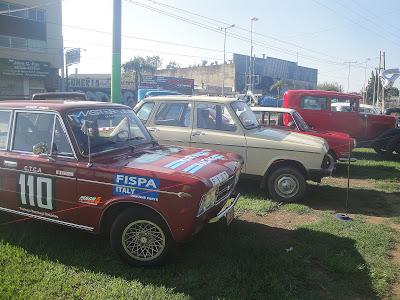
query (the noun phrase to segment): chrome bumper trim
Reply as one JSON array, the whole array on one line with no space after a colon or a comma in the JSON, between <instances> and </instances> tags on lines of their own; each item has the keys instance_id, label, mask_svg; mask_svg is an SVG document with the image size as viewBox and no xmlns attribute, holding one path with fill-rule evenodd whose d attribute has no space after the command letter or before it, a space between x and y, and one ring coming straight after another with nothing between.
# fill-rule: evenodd
<instances>
[{"instance_id":1,"label":"chrome bumper trim","mask_svg":"<svg viewBox=\"0 0 400 300\"><path fill-rule=\"evenodd\" d=\"M214 223L218 222L221 218L225 217L228 212L235 206L237 202L240 197L240 193L238 193L235 198L230 198L232 199L227 201L231 201L231 204L224 208L214 217L207 222L209 223Z\"/></svg>"}]
</instances>

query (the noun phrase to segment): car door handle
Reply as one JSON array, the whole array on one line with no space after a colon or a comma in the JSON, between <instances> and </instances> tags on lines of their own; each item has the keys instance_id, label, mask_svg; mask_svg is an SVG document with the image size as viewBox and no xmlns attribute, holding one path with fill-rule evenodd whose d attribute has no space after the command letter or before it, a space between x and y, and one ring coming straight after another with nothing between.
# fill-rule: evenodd
<instances>
[{"instance_id":1,"label":"car door handle","mask_svg":"<svg viewBox=\"0 0 400 300\"><path fill-rule=\"evenodd\" d=\"M192 133L192 136L196 136L205 135L205 133L201 131L196 131Z\"/></svg>"},{"instance_id":2,"label":"car door handle","mask_svg":"<svg viewBox=\"0 0 400 300\"><path fill-rule=\"evenodd\" d=\"M17 163L16 161L12 161L4 160L4 166L7 167L15 168L17 167Z\"/></svg>"},{"instance_id":3,"label":"car door handle","mask_svg":"<svg viewBox=\"0 0 400 300\"><path fill-rule=\"evenodd\" d=\"M151 127L147 129L151 132L157 132L161 130L155 127Z\"/></svg>"}]
</instances>

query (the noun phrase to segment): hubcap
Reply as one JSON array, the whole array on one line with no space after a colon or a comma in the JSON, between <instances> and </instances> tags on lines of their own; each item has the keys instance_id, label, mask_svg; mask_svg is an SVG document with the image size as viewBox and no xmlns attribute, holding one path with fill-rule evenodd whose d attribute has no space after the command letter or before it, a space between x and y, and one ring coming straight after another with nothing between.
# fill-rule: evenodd
<instances>
[{"instance_id":1,"label":"hubcap","mask_svg":"<svg viewBox=\"0 0 400 300\"><path fill-rule=\"evenodd\" d=\"M165 243L166 239L162 229L159 226L152 222L147 220L137 220L137 221L130 223L124 230L122 234L122 243L123 247L127 254L136 260L143 261L150 261L155 259L162 254L165 247Z\"/></svg>"},{"instance_id":2,"label":"hubcap","mask_svg":"<svg viewBox=\"0 0 400 300\"><path fill-rule=\"evenodd\" d=\"M288 198L292 197L298 192L299 188L299 184L297 178L293 176L289 175L283 175L279 177L275 180L276 193L277 192L281 197Z\"/></svg>"}]
</instances>

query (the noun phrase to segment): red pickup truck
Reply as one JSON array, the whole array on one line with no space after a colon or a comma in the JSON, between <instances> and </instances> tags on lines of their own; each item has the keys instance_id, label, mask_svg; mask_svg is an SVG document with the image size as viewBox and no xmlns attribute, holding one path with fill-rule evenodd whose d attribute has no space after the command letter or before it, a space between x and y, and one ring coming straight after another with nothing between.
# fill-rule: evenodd
<instances>
[{"instance_id":1,"label":"red pickup truck","mask_svg":"<svg viewBox=\"0 0 400 300\"><path fill-rule=\"evenodd\" d=\"M357 95L336 92L332 91L312 90L289 90L284 94L283 107L297 110L306 122L311 126L317 130L327 130L347 133L352 137L356 139L358 147L370 147L380 154L391 154L394 152L400 153L400 130L396 128L396 119L392 116L359 113L359 109L361 97ZM345 111L336 111L333 103L348 103L348 109Z\"/></svg>"}]
</instances>

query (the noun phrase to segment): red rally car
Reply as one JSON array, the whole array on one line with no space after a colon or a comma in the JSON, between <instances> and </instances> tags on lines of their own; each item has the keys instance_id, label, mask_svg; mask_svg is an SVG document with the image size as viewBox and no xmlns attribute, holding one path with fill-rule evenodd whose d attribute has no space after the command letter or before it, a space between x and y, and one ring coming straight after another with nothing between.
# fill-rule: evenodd
<instances>
[{"instance_id":1,"label":"red rally car","mask_svg":"<svg viewBox=\"0 0 400 300\"><path fill-rule=\"evenodd\" d=\"M138 265L151 265L159 263L166 257L173 243L183 241L200 230L205 223L225 218L229 223L233 217L233 210L239 196L232 196L243 164L239 155L204 149L177 147L162 147L157 144L130 108L115 104L58 100L54 101L1 101L0 108L0 211L80 229L95 233L108 232L112 249L126 262Z\"/></svg>"}]
</instances>

